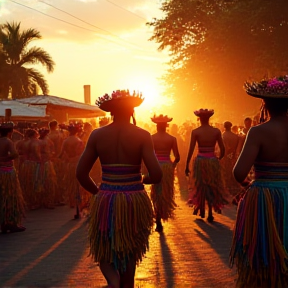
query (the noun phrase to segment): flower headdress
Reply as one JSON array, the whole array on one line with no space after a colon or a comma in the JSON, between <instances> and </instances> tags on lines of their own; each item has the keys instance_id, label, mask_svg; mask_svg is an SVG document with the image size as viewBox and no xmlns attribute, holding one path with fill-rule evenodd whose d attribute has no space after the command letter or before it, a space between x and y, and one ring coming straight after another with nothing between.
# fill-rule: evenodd
<instances>
[{"instance_id":1,"label":"flower headdress","mask_svg":"<svg viewBox=\"0 0 288 288\"><path fill-rule=\"evenodd\" d=\"M161 123L165 123L170 122L174 119L173 118L169 118L166 114L165 116L162 114L161 114L158 116L154 115L152 119L151 117L152 122L157 123L155 124Z\"/></svg>"},{"instance_id":2,"label":"flower headdress","mask_svg":"<svg viewBox=\"0 0 288 288\"><path fill-rule=\"evenodd\" d=\"M247 94L254 97L261 98L288 98L288 75L277 77L276 77L268 79L265 79L258 82L250 82L246 81L244 84L244 88Z\"/></svg>"},{"instance_id":3,"label":"flower headdress","mask_svg":"<svg viewBox=\"0 0 288 288\"><path fill-rule=\"evenodd\" d=\"M214 114L214 110L212 109L204 109L200 108L202 109L196 110L195 109L194 114L198 117L207 116L205 117L210 117Z\"/></svg>"},{"instance_id":4,"label":"flower headdress","mask_svg":"<svg viewBox=\"0 0 288 288\"><path fill-rule=\"evenodd\" d=\"M100 109L109 112L116 108L120 105L129 106L133 107L133 108L138 106L143 102L144 98L142 98L142 93L137 92L137 94L134 90L133 94L130 94L129 90L115 90L117 91L113 91L111 95L107 94L107 93L101 97L98 98L95 103Z\"/></svg>"}]
</instances>

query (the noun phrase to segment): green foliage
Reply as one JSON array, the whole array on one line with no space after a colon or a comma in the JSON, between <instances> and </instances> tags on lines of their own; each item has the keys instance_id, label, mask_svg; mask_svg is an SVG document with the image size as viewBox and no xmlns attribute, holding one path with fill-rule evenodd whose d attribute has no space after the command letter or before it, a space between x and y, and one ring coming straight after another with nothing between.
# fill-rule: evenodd
<instances>
[{"instance_id":1,"label":"green foliage","mask_svg":"<svg viewBox=\"0 0 288 288\"><path fill-rule=\"evenodd\" d=\"M36 30L31 28L23 31L20 30L20 23L7 23L0 25L0 99L7 99L10 92L13 99L18 98L24 98L34 96L39 86L43 94L48 94L48 85L42 74L35 69L26 67L37 64L41 64L46 68L48 72L53 72L54 66L55 64L50 55L46 51L41 48L34 47L30 47L30 43L34 40L41 39L40 33Z\"/></svg>"},{"instance_id":2,"label":"green foliage","mask_svg":"<svg viewBox=\"0 0 288 288\"><path fill-rule=\"evenodd\" d=\"M153 28L153 35L150 40L159 43L159 50L167 49L170 53L170 68L162 79L167 86L167 95L173 95L179 108L185 110L207 106L207 108L224 109L227 117L233 112L233 116L241 116L255 108L257 100L248 98L243 89L243 83L248 79L258 79L267 76L276 76L286 74L288 66L288 40L286 36L288 32L288 1L284 0L213 0L173 0L162 3L162 10L164 14L163 19L156 19L146 24Z\"/></svg>"}]
</instances>

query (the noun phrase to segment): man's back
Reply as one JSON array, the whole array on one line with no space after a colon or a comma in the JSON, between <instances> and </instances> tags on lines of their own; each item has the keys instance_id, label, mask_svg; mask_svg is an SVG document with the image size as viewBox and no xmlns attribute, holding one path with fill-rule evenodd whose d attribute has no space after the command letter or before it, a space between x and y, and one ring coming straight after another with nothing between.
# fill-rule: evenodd
<instances>
[{"instance_id":1,"label":"man's back","mask_svg":"<svg viewBox=\"0 0 288 288\"><path fill-rule=\"evenodd\" d=\"M199 147L213 147L215 146L217 141L221 135L221 133L219 129L217 128L213 128L212 126L208 125L203 125L193 130L192 134L193 133L195 137Z\"/></svg>"},{"instance_id":2,"label":"man's back","mask_svg":"<svg viewBox=\"0 0 288 288\"><path fill-rule=\"evenodd\" d=\"M173 149L173 145L176 140L177 139L173 136L172 136L165 132L163 133L158 132L154 134L153 133L152 138L156 155L158 153L165 154L169 155L172 149Z\"/></svg>"},{"instance_id":3,"label":"man's back","mask_svg":"<svg viewBox=\"0 0 288 288\"><path fill-rule=\"evenodd\" d=\"M92 132L91 137L95 146L96 152L99 156L100 160L102 164L126 164L139 165L141 162L143 146L150 135L148 132L136 126L129 123L125 124L119 123L114 123L95 130Z\"/></svg>"},{"instance_id":4,"label":"man's back","mask_svg":"<svg viewBox=\"0 0 288 288\"><path fill-rule=\"evenodd\" d=\"M226 131L224 132L223 132L222 136L225 147L225 151L226 155L231 154L231 153L235 154L238 146L239 140L239 136L230 131Z\"/></svg>"}]
</instances>

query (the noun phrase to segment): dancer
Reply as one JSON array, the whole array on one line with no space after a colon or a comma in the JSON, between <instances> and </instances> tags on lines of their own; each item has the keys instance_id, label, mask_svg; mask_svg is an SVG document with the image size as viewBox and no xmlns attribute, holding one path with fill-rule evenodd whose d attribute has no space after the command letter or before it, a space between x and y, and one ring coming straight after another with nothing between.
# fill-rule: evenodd
<instances>
[{"instance_id":1,"label":"dancer","mask_svg":"<svg viewBox=\"0 0 288 288\"><path fill-rule=\"evenodd\" d=\"M231 196L235 196L239 193L241 193L242 189L241 185L236 181L233 175L232 170L236 162L237 158L236 153L239 142L239 136L234 133L231 131L232 123L228 121L224 121L224 127L225 131L222 133L222 137L225 148L225 152L224 156L220 162L222 169L224 177L225 183L225 187Z\"/></svg>"},{"instance_id":2,"label":"dancer","mask_svg":"<svg viewBox=\"0 0 288 288\"><path fill-rule=\"evenodd\" d=\"M89 139L84 152L79 161L76 174L79 181L85 189L94 194L90 211L90 224L89 228L90 252L95 261L100 263L100 268L108 283L109 287L117 288L122 287L130 288L134 287L135 265L140 262L148 247L148 240L153 224L153 211L151 202L142 184L154 184L161 181L162 173L159 163L154 153L151 135L146 131L137 127L134 115L134 108L140 105L143 100L142 95L134 92L131 96L128 90L118 90L113 92L111 96L107 94L97 100L96 104L103 110L110 113L113 117L112 123L93 131ZM89 176L89 172L99 156L102 168L102 182L99 189ZM149 173L142 178L140 167L143 159ZM135 125L130 124L131 115Z\"/></svg>"},{"instance_id":3,"label":"dancer","mask_svg":"<svg viewBox=\"0 0 288 288\"><path fill-rule=\"evenodd\" d=\"M13 164L13 160L18 157L18 155L14 147L11 137L13 130L13 122L7 122L5 123L1 123L0 128L0 178L0 219L1 229L2 233L13 232L23 232L26 228L21 225L22 220L25 214L25 204L17 174L16 170Z\"/></svg>"},{"instance_id":4,"label":"dancer","mask_svg":"<svg viewBox=\"0 0 288 288\"><path fill-rule=\"evenodd\" d=\"M54 150L54 144L47 136L49 132L48 128L43 128L39 129L39 136L40 134L39 140L41 159L40 173L41 185L41 202L42 206L48 209L55 209L55 195L57 187L57 180L53 162L51 161Z\"/></svg>"},{"instance_id":5,"label":"dancer","mask_svg":"<svg viewBox=\"0 0 288 288\"><path fill-rule=\"evenodd\" d=\"M151 197L154 209L156 216L156 227L155 231L162 232L163 230L163 226L160 220L166 221L173 216L173 212L177 206L174 200L174 171L177 164L180 160L180 157L177 144L177 139L166 132L166 128L169 127L167 123L172 121L174 119L170 117L161 115L157 117L155 114L153 118L151 118L152 122L157 123L157 133L153 134L152 137L155 153L157 158L159 162L163 173L163 177L160 183L152 185L151 190ZM171 150L175 158L173 162L171 161L170 156Z\"/></svg>"},{"instance_id":6,"label":"dancer","mask_svg":"<svg viewBox=\"0 0 288 288\"><path fill-rule=\"evenodd\" d=\"M81 210L80 205L83 205L83 203L88 201L85 196L85 194L80 192L80 185L78 181L75 176L76 170L77 165L80 157L84 149L84 143L77 135L81 128L81 124L74 124L70 123L67 128L69 132L69 136L64 140L62 148L59 157L61 159L66 163L64 173L63 183L66 192L65 197L68 205L72 208L76 207L76 218L78 218L79 210Z\"/></svg>"},{"instance_id":7,"label":"dancer","mask_svg":"<svg viewBox=\"0 0 288 288\"><path fill-rule=\"evenodd\" d=\"M194 186L193 193L189 202L194 208L194 215L197 215L199 210L201 218L205 218L205 201L207 201L209 210L208 211L208 216L207 221L211 223L214 219L212 212L212 208L214 208L215 212L220 213L223 206L229 202L224 197L224 182L221 171L219 160L222 159L225 153L225 149L222 138L221 132L218 128L214 128L209 125L209 118L214 114L214 110L202 109L193 112L200 120L201 126L193 130L192 130L189 150L187 158L185 173L188 177L190 172L189 167L190 161L194 151L195 145L198 144L198 153L193 162L193 174ZM217 142L220 150L220 156L217 158L214 151Z\"/></svg>"},{"instance_id":8,"label":"dancer","mask_svg":"<svg viewBox=\"0 0 288 288\"><path fill-rule=\"evenodd\" d=\"M287 115L288 103L288 76L254 82L246 82L245 87L247 94L262 99L263 105L261 111L261 124L253 127L249 130L244 147L234 168L234 176L239 183L245 180L252 166L255 168L255 179L249 186L239 203L230 256L231 266L236 261L238 273L237 287L283 288L288 286L288 216L287 212L288 198L288 119Z\"/></svg>"}]
</instances>

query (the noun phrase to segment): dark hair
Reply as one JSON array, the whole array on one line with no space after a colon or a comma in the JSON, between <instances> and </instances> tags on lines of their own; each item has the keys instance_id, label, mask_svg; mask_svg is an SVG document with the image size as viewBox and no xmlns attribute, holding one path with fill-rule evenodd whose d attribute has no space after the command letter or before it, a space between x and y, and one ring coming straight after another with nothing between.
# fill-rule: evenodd
<instances>
[{"instance_id":1,"label":"dark hair","mask_svg":"<svg viewBox=\"0 0 288 288\"><path fill-rule=\"evenodd\" d=\"M0 131L1 137L6 137L9 133L13 132L13 127L0 127Z\"/></svg>"},{"instance_id":2,"label":"dark hair","mask_svg":"<svg viewBox=\"0 0 288 288\"><path fill-rule=\"evenodd\" d=\"M288 98L280 98L276 99L270 98L265 98L264 100L263 98L265 108L266 108L269 113L270 116L279 115L283 115L287 113L288 105Z\"/></svg>"},{"instance_id":3,"label":"dark hair","mask_svg":"<svg viewBox=\"0 0 288 288\"><path fill-rule=\"evenodd\" d=\"M223 126L224 126L225 129L231 129L232 125L233 124L229 121L225 121Z\"/></svg>"},{"instance_id":4,"label":"dark hair","mask_svg":"<svg viewBox=\"0 0 288 288\"><path fill-rule=\"evenodd\" d=\"M249 121L253 122L251 121L253 120L249 117L246 117L244 120L244 122Z\"/></svg>"}]
</instances>

